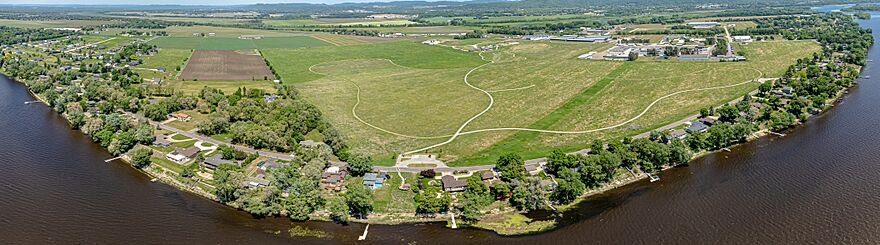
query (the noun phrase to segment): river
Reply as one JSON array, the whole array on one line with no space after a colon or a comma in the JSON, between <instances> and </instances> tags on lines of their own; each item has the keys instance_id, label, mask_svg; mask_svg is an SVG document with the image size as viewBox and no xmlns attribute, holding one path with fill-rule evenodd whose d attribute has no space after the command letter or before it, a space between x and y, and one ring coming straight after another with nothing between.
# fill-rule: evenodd
<instances>
[{"instance_id":1,"label":"river","mask_svg":"<svg viewBox=\"0 0 880 245\"><path fill-rule=\"evenodd\" d=\"M861 78L860 83L833 109L788 132L786 137L767 137L692 161L689 165L660 173L661 182L641 181L592 197L561 218L562 227L550 232L530 236L502 237L490 232L472 229L449 230L442 224L372 225L366 243L392 243L567 244L697 243L706 244L799 243L876 243L880 238L880 213L877 205L880 201L880 113L880 83ZM58 114L41 104L23 104L33 99L22 85L0 76L0 236L1 244L121 244L274 244L353 243L363 230L363 224L339 225L327 222L294 223L282 218L258 218L160 183L149 182L150 178L121 162L104 162L110 155L86 136L70 128ZM286 231L293 226L325 231L329 238L291 237ZM870 62L862 74L880 78L880 69ZM880 29L880 18L858 22L869 28ZM871 48L868 58L880 61L880 49Z\"/></svg>"}]
</instances>

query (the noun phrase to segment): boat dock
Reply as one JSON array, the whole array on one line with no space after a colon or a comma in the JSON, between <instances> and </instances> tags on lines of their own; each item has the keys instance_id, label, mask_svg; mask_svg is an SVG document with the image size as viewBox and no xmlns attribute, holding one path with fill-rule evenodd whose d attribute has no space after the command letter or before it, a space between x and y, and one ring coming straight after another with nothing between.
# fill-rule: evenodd
<instances>
[{"instance_id":1,"label":"boat dock","mask_svg":"<svg viewBox=\"0 0 880 245\"><path fill-rule=\"evenodd\" d=\"M782 137L787 135L781 133L770 131L769 134L771 134L776 135Z\"/></svg>"},{"instance_id":2,"label":"boat dock","mask_svg":"<svg viewBox=\"0 0 880 245\"><path fill-rule=\"evenodd\" d=\"M122 158L122 156L117 156L119 157L116 157L105 160L105 162L109 162Z\"/></svg>"},{"instance_id":3,"label":"boat dock","mask_svg":"<svg viewBox=\"0 0 880 245\"><path fill-rule=\"evenodd\" d=\"M364 231L362 235L358 237L358 240L361 241L365 240L367 236L368 232L369 224L366 225L368 226L366 226Z\"/></svg>"},{"instance_id":4,"label":"boat dock","mask_svg":"<svg viewBox=\"0 0 880 245\"><path fill-rule=\"evenodd\" d=\"M38 103L41 101L37 100L33 100L35 101L27 101L23 103L26 105L34 103Z\"/></svg>"},{"instance_id":5,"label":"boat dock","mask_svg":"<svg viewBox=\"0 0 880 245\"><path fill-rule=\"evenodd\" d=\"M646 174L649 176L650 180L650 182L655 182L660 180L659 176L658 176L654 174Z\"/></svg>"}]
</instances>

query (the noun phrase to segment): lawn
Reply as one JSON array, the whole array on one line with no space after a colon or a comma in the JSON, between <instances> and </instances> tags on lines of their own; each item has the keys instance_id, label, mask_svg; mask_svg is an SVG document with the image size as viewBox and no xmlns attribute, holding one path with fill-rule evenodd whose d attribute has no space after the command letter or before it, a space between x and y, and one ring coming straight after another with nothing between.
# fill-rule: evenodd
<instances>
[{"instance_id":1,"label":"lawn","mask_svg":"<svg viewBox=\"0 0 880 245\"><path fill-rule=\"evenodd\" d=\"M161 37L149 42L162 48L185 49L214 50L234 50L257 49L282 48L300 48L325 46L329 45L328 43L308 36L289 36L287 37L265 37L256 40L248 39L241 39L237 37Z\"/></svg>"},{"instance_id":2,"label":"lawn","mask_svg":"<svg viewBox=\"0 0 880 245\"><path fill-rule=\"evenodd\" d=\"M374 191L374 211L381 213L411 213L415 212L415 206L413 198L416 194L409 190L404 191L398 188L401 183L401 179L396 173L391 173L391 179L387 180L386 181L383 187ZM412 173L401 173L406 180L406 182L413 186L417 185L418 178L416 174ZM353 181L356 178L352 178Z\"/></svg>"}]
</instances>

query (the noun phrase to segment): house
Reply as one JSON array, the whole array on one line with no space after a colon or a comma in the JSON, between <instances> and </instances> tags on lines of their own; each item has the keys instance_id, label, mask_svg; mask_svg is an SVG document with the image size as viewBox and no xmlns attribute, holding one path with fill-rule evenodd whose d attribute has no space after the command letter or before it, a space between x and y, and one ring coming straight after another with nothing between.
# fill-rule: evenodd
<instances>
[{"instance_id":1,"label":"house","mask_svg":"<svg viewBox=\"0 0 880 245\"><path fill-rule=\"evenodd\" d=\"M606 54L602 57L606 60L616 60L627 61L632 59L631 54L633 51L634 53L635 48L629 47L620 46L616 46L608 50Z\"/></svg>"},{"instance_id":2,"label":"house","mask_svg":"<svg viewBox=\"0 0 880 245\"><path fill-rule=\"evenodd\" d=\"M282 164L278 163L277 160L278 159L272 158L265 160L258 163L257 166L260 170L267 170L271 168L277 168L282 166Z\"/></svg>"},{"instance_id":3,"label":"house","mask_svg":"<svg viewBox=\"0 0 880 245\"><path fill-rule=\"evenodd\" d=\"M494 172L490 171L485 171L480 173L481 180L486 181L490 181L496 178Z\"/></svg>"},{"instance_id":4,"label":"house","mask_svg":"<svg viewBox=\"0 0 880 245\"><path fill-rule=\"evenodd\" d=\"M536 34L532 35L527 35L523 37L523 39L535 41L542 40L548 40L553 36L551 36L547 34Z\"/></svg>"},{"instance_id":5,"label":"house","mask_svg":"<svg viewBox=\"0 0 880 245\"><path fill-rule=\"evenodd\" d=\"M322 173L321 180L322 185L325 189L338 191L342 189L343 185L344 178L347 174L347 170L343 170L338 166L330 166Z\"/></svg>"},{"instance_id":6,"label":"house","mask_svg":"<svg viewBox=\"0 0 880 245\"><path fill-rule=\"evenodd\" d=\"M196 157L196 156L200 150L198 147L193 146L188 148L177 148L173 151L167 154L166 153L166 158L172 161L179 163L185 162Z\"/></svg>"},{"instance_id":7,"label":"house","mask_svg":"<svg viewBox=\"0 0 880 245\"><path fill-rule=\"evenodd\" d=\"M708 54L697 54L695 55L682 55L677 58L677 60L682 61L706 61L710 60L710 58Z\"/></svg>"},{"instance_id":8,"label":"house","mask_svg":"<svg viewBox=\"0 0 880 245\"><path fill-rule=\"evenodd\" d=\"M539 165L525 165L525 168L528 174L530 175L534 175L538 174L541 170Z\"/></svg>"},{"instance_id":9,"label":"house","mask_svg":"<svg viewBox=\"0 0 880 245\"><path fill-rule=\"evenodd\" d=\"M363 180L363 185L368 188L375 189L380 188L384 185L384 181L388 178L388 175L380 172L381 173L368 173L364 175Z\"/></svg>"},{"instance_id":10,"label":"house","mask_svg":"<svg viewBox=\"0 0 880 245\"><path fill-rule=\"evenodd\" d=\"M752 40L751 36L734 36L732 37L735 42L741 42L745 43L746 42L751 42Z\"/></svg>"},{"instance_id":11,"label":"house","mask_svg":"<svg viewBox=\"0 0 880 245\"><path fill-rule=\"evenodd\" d=\"M212 37L216 35L215 33L211 32L207 34L209 35L208 36Z\"/></svg>"},{"instance_id":12,"label":"house","mask_svg":"<svg viewBox=\"0 0 880 245\"><path fill-rule=\"evenodd\" d=\"M709 117L705 117L698 120L702 123L709 126L713 125L718 121L714 118Z\"/></svg>"},{"instance_id":13,"label":"house","mask_svg":"<svg viewBox=\"0 0 880 245\"><path fill-rule=\"evenodd\" d=\"M783 87L781 90L781 92L785 95L790 96L788 97L792 96L792 95L794 91L792 87Z\"/></svg>"},{"instance_id":14,"label":"house","mask_svg":"<svg viewBox=\"0 0 880 245\"><path fill-rule=\"evenodd\" d=\"M167 71L166 68L160 67L156 69L158 70L157 71L164 73Z\"/></svg>"},{"instance_id":15,"label":"house","mask_svg":"<svg viewBox=\"0 0 880 245\"><path fill-rule=\"evenodd\" d=\"M459 180L454 177L450 175L445 175L441 177L441 181L443 186L443 190L449 192L453 192L462 191L466 189L467 187L467 181L463 180Z\"/></svg>"},{"instance_id":16,"label":"house","mask_svg":"<svg viewBox=\"0 0 880 245\"><path fill-rule=\"evenodd\" d=\"M156 137L152 144L153 146L166 147L167 147L171 146L171 142L164 136L159 136L161 137Z\"/></svg>"},{"instance_id":17,"label":"house","mask_svg":"<svg viewBox=\"0 0 880 245\"><path fill-rule=\"evenodd\" d=\"M669 132L668 136L667 141L674 139L682 139L686 138L687 135L685 130L680 129L676 129Z\"/></svg>"},{"instance_id":18,"label":"house","mask_svg":"<svg viewBox=\"0 0 880 245\"><path fill-rule=\"evenodd\" d=\"M731 62L744 61L748 59L744 56L734 55L720 55L718 57L720 61L726 61Z\"/></svg>"},{"instance_id":19,"label":"house","mask_svg":"<svg viewBox=\"0 0 880 245\"><path fill-rule=\"evenodd\" d=\"M271 182L263 178L252 178L254 177L250 178L249 179L247 182L248 187L252 188L256 188L260 186L268 186L270 183Z\"/></svg>"},{"instance_id":20,"label":"house","mask_svg":"<svg viewBox=\"0 0 880 245\"><path fill-rule=\"evenodd\" d=\"M160 78L153 78L152 81L153 84L161 84L162 79Z\"/></svg>"},{"instance_id":21,"label":"house","mask_svg":"<svg viewBox=\"0 0 880 245\"><path fill-rule=\"evenodd\" d=\"M703 123L699 121L694 121L696 122L692 122L686 129L687 134L688 133L699 132L703 132L707 130L708 128L708 126Z\"/></svg>"},{"instance_id":22,"label":"house","mask_svg":"<svg viewBox=\"0 0 880 245\"><path fill-rule=\"evenodd\" d=\"M436 45L441 43L441 41L436 39L429 39L431 40L427 40L422 42L423 44L432 45Z\"/></svg>"},{"instance_id":23,"label":"house","mask_svg":"<svg viewBox=\"0 0 880 245\"><path fill-rule=\"evenodd\" d=\"M245 39L258 40L263 38L263 36L259 35L241 35L240 34L239 39Z\"/></svg>"},{"instance_id":24,"label":"house","mask_svg":"<svg viewBox=\"0 0 880 245\"><path fill-rule=\"evenodd\" d=\"M686 25L692 28L711 28L715 27L720 26L720 23L716 22L690 22Z\"/></svg>"},{"instance_id":25,"label":"house","mask_svg":"<svg viewBox=\"0 0 880 245\"><path fill-rule=\"evenodd\" d=\"M304 147L313 148L318 147L323 145L327 145L323 142L318 142L311 140L302 140L304 141L300 141L299 144L300 145Z\"/></svg>"},{"instance_id":26,"label":"house","mask_svg":"<svg viewBox=\"0 0 880 245\"><path fill-rule=\"evenodd\" d=\"M213 170L217 168L222 165L235 165L235 163L229 160L227 160L223 159L221 154L215 154L211 156L202 161L202 165L209 169Z\"/></svg>"},{"instance_id":27,"label":"house","mask_svg":"<svg viewBox=\"0 0 880 245\"><path fill-rule=\"evenodd\" d=\"M128 64L130 66L136 66L140 64L140 61L136 60L131 60L133 61L129 61Z\"/></svg>"},{"instance_id":28,"label":"house","mask_svg":"<svg viewBox=\"0 0 880 245\"><path fill-rule=\"evenodd\" d=\"M544 158L533 159L524 161L524 164L527 171L530 175L534 175L538 173L542 170L543 170L543 166L547 163L548 159L548 158L544 157Z\"/></svg>"},{"instance_id":29,"label":"house","mask_svg":"<svg viewBox=\"0 0 880 245\"><path fill-rule=\"evenodd\" d=\"M181 121L189 121L192 119L191 115L184 113L177 113L173 115L174 118Z\"/></svg>"}]
</instances>

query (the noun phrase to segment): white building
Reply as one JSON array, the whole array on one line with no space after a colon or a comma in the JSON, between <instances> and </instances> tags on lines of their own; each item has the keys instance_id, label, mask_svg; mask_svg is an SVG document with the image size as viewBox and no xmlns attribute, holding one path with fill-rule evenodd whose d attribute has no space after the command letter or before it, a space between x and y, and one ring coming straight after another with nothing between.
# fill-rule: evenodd
<instances>
[{"instance_id":1,"label":"white building","mask_svg":"<svg viewBox=\"0 0 880 245\"><path fill-rule=\"evenodd\" d=\"M753 39L749 36L733 36L733 40L736 42L751 42L752 40Z\"/></svg>"}]
</instances>

